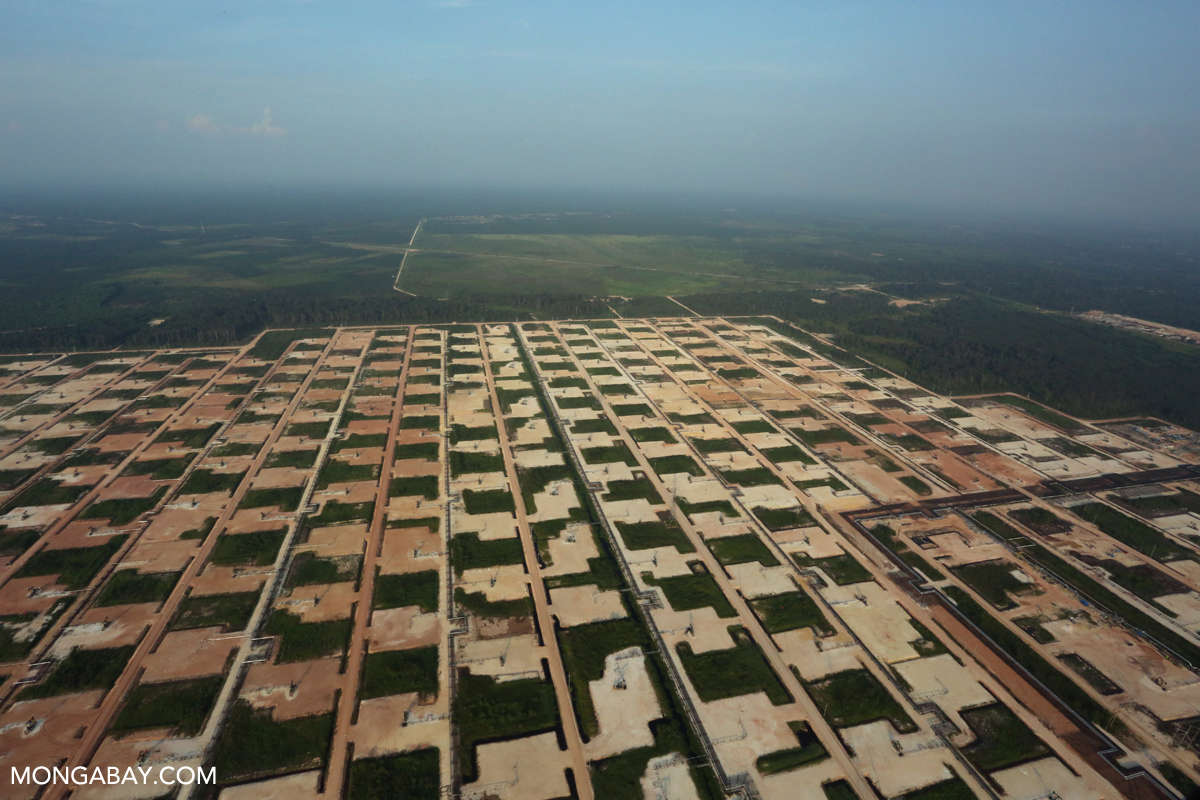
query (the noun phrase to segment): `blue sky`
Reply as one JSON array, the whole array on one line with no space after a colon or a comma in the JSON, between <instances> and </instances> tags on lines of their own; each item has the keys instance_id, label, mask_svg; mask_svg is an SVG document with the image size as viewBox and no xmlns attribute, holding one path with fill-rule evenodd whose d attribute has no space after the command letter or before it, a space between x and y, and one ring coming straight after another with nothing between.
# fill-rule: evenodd
<instances>
[{"instance_id":1,"label":"blue sky","mask_svg":"<svg viewBox=\"0 0 1200 800\"><path fill-rule=\"evenodd\" d=\"M476 0L382 3L260 0L189 2L126 0L0 0L0 186L26 188L231 185L543 187L780 194L804 197L1195 223L1200 210L1200 3L1015 0L936 2L515 2Z\"/></svg>"}]
</instances>

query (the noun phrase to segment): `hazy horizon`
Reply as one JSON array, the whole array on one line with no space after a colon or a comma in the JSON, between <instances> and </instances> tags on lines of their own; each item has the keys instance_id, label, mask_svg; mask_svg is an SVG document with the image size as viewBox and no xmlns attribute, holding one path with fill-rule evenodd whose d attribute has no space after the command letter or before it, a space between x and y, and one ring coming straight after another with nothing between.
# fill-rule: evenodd
<instances>
[{"instance_id":1,"label":"hazy horizon","mask_svg":"<svg viewBox=\"0 0 1200 800\"><path fill-rule=\"evenodd\" d=\"M1120 221L1178 227L1200 222L1200 49L1193 43L1200 7L1119 2L1016 2L984 7L949 3L694 3L687 6L617 2L585 7L461 0L391 4L262 1L222 8L208 4L77 1L50 4L17 1L0 9L0 200L29 196L172 192L413 192L421 190L492 195L696 196L697 202L820 203L1079 221Z\"/></svg>"}]
</instances>

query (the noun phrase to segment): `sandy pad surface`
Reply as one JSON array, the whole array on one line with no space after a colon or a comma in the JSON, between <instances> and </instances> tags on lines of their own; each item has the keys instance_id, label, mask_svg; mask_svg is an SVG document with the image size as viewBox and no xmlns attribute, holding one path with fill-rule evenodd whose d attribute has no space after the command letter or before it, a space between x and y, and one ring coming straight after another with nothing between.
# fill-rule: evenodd
<instances>
[{"instance_id":1,"label":"sandy pad surface","mask_svg":"<svg viewBox=\"0 0 1200 800\"><path fill-rule=\"evenodd\" d=\"M645 666L645 657L636 646L606 656L604 677L588 684L601 732L585 745L589 760L598 760L633 748L653 746L654 738L648 723L660 717L662 712ZM617 682L623 680L624 688L618 688Z\"/></svg>"},{"instance_id":2,"label":"sandy pad surface","mask_svg":"<svg viewBox=\"0 0 1200 800\"><path fill-rule=\"evenodd\" d=\"M469 666L471 673L497 676L542 677L540 660L544 650L538 646L534 634L524 634L515 636L473 640L463 644L456 660L456 666Z\"/></svg>"},{"instance_id":3,"label":"sandy pad surface","mask_svg":"<svg viewBox=\"0 0 1200 800\"><path fill-rule=\"evenodd\" d=\"M910 618L884 588L873 582L866 582L845 586L831 586L820 593L832 605L844 621L876 656L888 663L894 663L914 658L920 654L908 643L922 637L910 623Z\"/></svg>"},{"instance_id":4,"label":"sandy pad surface","mask_svg":"<svg viewBox=\"0 0 1200 800\"><path fill-rule=\"evenodd\" d=\"M853 749L855 761L863 775L870 777L885 797L893 797L953 777L945 762L954 760L953 756L932 733L921 731L911 734L897 734L885 720L841 730L842 739ZM905 753L901 756L894 745L894 741L899 743Z\"/></svg>"},{"instance_id":5,"label":"sandy pad surface","mask_svg":"<svg viewBox=\"0 0 1200 800\"><path fill-rule=\"evenodd\" d=\"M531 737L482 745L477 748L478 782L462 786L462 797L466 800L479 800L487 795L502 800L549 800L566 796L570 793L564 770L570 765L568 754L559 750L556 736L553 732Z\"/></svg>"},{"instance_id":6,"label":"sandy pad surface","mask_svg":"<svg viewBox=\"0 0 1200 800\"><path fill-rule=\"evenodd\" d=\"M442 627L440 614L434 613L422 613L419 607L412 606L401 608L378 610L373 612L370 625L371 651L376 651L422 647L433 645L440 640Z\"/></svg>"},{"instance_id":7,"label":"sandy pad surface","mask_svg":"<svg viewBox=\"0 0 1200 800\"><path fill-rule=\"evenodd\" d=\"M219 800L302 800L319 797L318 788L321 770L314 770L227 788L220 793Z\"/></svg>"},{"instance_id":8,"label":"sandy pad surface","mask_svg":"<svg viewBox=\"0 0 1200 800\"><path fill-rule=\"evenodd\" d=\"M821 784L844 777L835 759L827 758L817 763L793 770L769 776L762 776L755 782L764 800L793 800L797 798L821 798L825 797Z\"/></svg>"},{"instance_id":9,"label":"sandy pad surface","mask_svg":"<svg viewBox=\"0 0 1200 800\"><path fill-rule=\"evenodd\" d=\"M623 604L620 593L615 591L600 591L594 584L551 589L549 593L551 601L551 613L557 617L562 626L567 627L601 621L624 618L628 616Z\"/></svg>"},{"instance_id":10,"label":"sandy pad surface","mask_svg":"<svg viewBox=\"0 0 1200 800\"><path fill-rule=\"evenodd\" d=\"M540 570L543 576L551 576L585 572L589 570L588 559L599 556L597 547L588 527L580 525L568 526L559 536L548 541L549 554L553 564Z\"/></svg>"},{"instance_id":11,"label":"sandy pad surface","mask_svg":"<svg viewBox=\"0 0 1200 800\"><path fill-rule=\"evenodd\" d=\"M239 647L244 640L224 633L217 627L173 631L166 635L154 653L148 655L143 662L146 671L141 678L141 683L147 683L185 679L222 674L230 651Z\"/></svg>"},{"instance_id":12,"label":"sandy pad surface","mask_svg":"<svg viewBox=\"0 0 1200 800\"><path fill-rule=\"evenodd\" d=\"M695 785L687 767L686 761L678 754L670 754L664 757L652 759L648 762L646 772L641 780L643 795L646 799L663 800L699 800Z\"/></svg>"},{"instance_id":13,"label":"sandy pad surface","mask_svg":"<svg viewBox=\"0 0 1200 800\"><path fill-rule=\"evenodd\" d=\"M1016 798L1046 796L1053 790L1061 800L1099 800L1103 795L1092 788L1085 785L1057 758L1047 758L991 773L991 777L1000 785L1006 796Z\"/></svg>"}]
</instances>

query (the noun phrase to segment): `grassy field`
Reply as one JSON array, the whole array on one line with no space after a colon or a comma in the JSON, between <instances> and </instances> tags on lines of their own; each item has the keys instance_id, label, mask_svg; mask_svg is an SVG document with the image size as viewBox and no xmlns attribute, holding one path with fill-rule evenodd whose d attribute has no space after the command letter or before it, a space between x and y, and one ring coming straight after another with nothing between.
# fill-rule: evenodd
<instances>
[{"instance_id":1,"label":"grassy field","mask_svg":"<svg viewBox=\"0 0 1200 800\"><path fill-rule=\"evenodd\" d=\"M530 293L560 292L633 297L685 294L734 288L763 290L835 278L834 272L809 268L783 269L752 263L742 249L705 237L657 235L503 234L422 233L406 263L399 287L419 295L450 296L467 284L474 291L508 294L522 285Z\"/></svg>"}]
</instances>

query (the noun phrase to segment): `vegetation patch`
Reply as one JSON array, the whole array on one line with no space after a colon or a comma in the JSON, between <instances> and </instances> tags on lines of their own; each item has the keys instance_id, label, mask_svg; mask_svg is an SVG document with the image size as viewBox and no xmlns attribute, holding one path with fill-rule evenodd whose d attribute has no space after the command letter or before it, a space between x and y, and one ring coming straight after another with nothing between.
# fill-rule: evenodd
<instances>
[{"instance_id":1,"label":"vegetation patch","mask_svg":"<svg viewBox=\"0 0 1200 800\"><path fill-rule=\"evenodd\" d=\"M304 493L304 487L255 489L247 492L239 505L239 509L245 509L271 507L279 507L282 512L292 512L297 509Z\"/></svg>"},{"instance_id":2,"label":"vegetation patch","mask_svg":"<svg viewBox=\"0 0 1200 800\"><path fill-rule=\"evenodd\" d=\"M702 501L693 503L678 497L676 501L678 508L690 518L698 514L719 512L727 517L740 517L739 513L728 500L722 500Z\"/></svg>"},{"instance_id":3,"label":"vegetation patch","mask_svg":"<svg viewBox=\"0 0 1200 800\"><path fill-rule=\"evenodd\" d=\"M1011 599L1010 594L1018 595L1036 592L1036 588L1018 579L1013 573L1017 568L1009 562L1001 560L970 564L953 568L953 572L981 596L999 610L1015 608L1017 604Z\"/></svg>"},{"instance_id":4,"label":"vegetation patch","mask_svg":"<svg viewBox=\"0 0 1200 800\"><path fill-rule=\"evenodd\" d=\"M72 505L92 487L63 483L48 477L43 477L3 505L4 513L13 508L29 506L62 505Z\"/></svg>"},{"instance_id":5,"label":"vegetation patch","mask_svg":"<svg viewBox=\"0 0 1200 800\"><path fill-rule=\"evenodd\" d=\"M754 516L769 530L774 532L793 528L811 526L817 524L809 512L800 506L781 508L769 508L761 506L757 506L751 509Z\"/></svg>"},{"instance_id":6,"label":"vegetation patch","mask_svg":"<svg viewBox=\"0 0 1200 800\"><path fill-rule=\"evenodd\" d=\"M394 529L426 527L432 532L436 533L440 531L441 517L430 517L388 520L387 528Z\"/></svg>"},{"instance_id":7,"label":"vegetation patch","mask_svg":"<svg viewBox=\"0 0 1200 800\"><path fill-rule=\"evenodd\" d=\"M805 682L805 687L829 723L838 728L852 727L883 719L888 720L896 730L903 733L917 731L917 726L901 706L879 681L866 669L851 669L831 674L812 682Z\"/></svg>"},{"instance_id":8,"label":"vegetation patch","mask_svg":"<svg viewBox=\"0 0 1200 800\"><path fill-rule=\"evenodd\" d=\"M123 474L128 475L148 475L154 480L173 480L182 477L188 466L195 459L195 454L189 454L180 458L148 460L140 460L132 462L126 469Z\"/></svg>"},{"instance_id":9,"label":"vegetation patch","mask_svg":"<svg viewBox=\"0 0 1200 800\"><path fill-rule=\"evenodd\" d=\"M438 442L429 442L402 444L396 445L394 453L395 460L420 459L427 461L438 461L440 452L440 446Z\"/></svg>"},{"instance_id":10,"label":"vegetation patch","mask_svg":"<svg viewBox=\"0 0 1200 800\"><path fill-rule=\"evenodd\" d=\"M1056 657L1082 677L1095 689L1102 694L1107 696L1120 693L1124 690L1105 675L1089 661L1074 653L1062 653Z\"/></svg>"},{"instance_id":11,"label":"vegetation patch","mask_svg":"<svg viewBox=\"0 0 1200 800\"><path fill-rule=\"evenodd\" d=\"M433 746L397 754L374 758L357 759L351 762L349 769L348 800L392 800L396 795L397 787L404 787L404 800L437 800L441 796L440 751Z\"/></svg>"},{"instance_id":12,"label":"vegetation patch","mask_svg":"<svg viewBox=\"0 0 1200 800\"><path fill-rule=\"evenodd\" d=\"M943 573L917 552L909 548L907 544L886 525L880 524L871 529L871 533L884 543L887 547L907 564L925 575L929 580L941 580L945 577Z\"/></svg>"},{"instance_id":13,"label":"vegetation patch","mask_svg":"<svg viewBox=\"0 0 1200 800\"><path fill-rule=\"evenodd\" d=\"M612 445L606 446L583 448L581 452L585 463L594 464L623 463L629 466L637 466L637 459L622 441Z\"/></svg>"},{"instance_id":14,"label":"vegetation patch","mask_svg":"<svg viewBox=\"0 0 1200 800\"><path fill-rule=\"evenodd\" d=\"M62 437L47 437L35 439L21 448L40 452L46 455L61 455L76 445L84 437L76 436L66 436Z\"/></svg>"},{"instance_id":15,"label":"vegetation patch","mask_svg":"<svg viewBox=\"0 0 1200 800\"><path fill-rule=\"evenodd\" d=\"M733 648L695 654L688 642L676 644L676 652L701 701L706 702L763 691L773 705L784 705L794 702L793 697L767 662L762 653L743 628L735 626L731 628L736 643Z\"/></svg>"},{"instance_id":16,"label":"vegetation patch","mask_svg":"<svg viewBox=\"0 0 1200 800\"><path fill-rule=\"evenodd\" d=\"M589 684L604 677L606 656L634 647L649 649L650 643L647 635L639 623L631 619L617 619L564 628L555 628L563 661L571 680L572 695L583 735L589 740L600 733Z\"/></svg>"},{"instance_id":17,"label":"vegetation patch","mask_svg":"<svg viewBox=\"0 0 1200 800\"><path fill-rule=\"evenodd\" d=\"M605 433L615 437L619 434L616 428L610 420L604 417L598 417L598 418L586 420L575 420L571 422L571 431L578 434Z\"/></svg>"},{"instance_id":18,"label":"vegetation patch","mask_svg":"<svg viewBox=\"0 0 1200 800\"><path fill-rule=\"evenodd\" d=\"M808 490L820 487L827 487L835 492L844 491L848 491L848 487L838 479L828 475L827 477L800 481L794 481L795 485L802 490Z\"/></svg>"},{"instance_id":19,"label":"vegetation patch","mask_svg":"<svg viewBox=\"0 0 1200 800\"><path fill-rule=\"evenodd\" d=\"M766 567L778 566L780 562L758 536L754 534L742 534L740 535L707 539L706 543L716 558L723 564L728 566L742 563L757 562Z\"/></svg>"},{"instance_id":20,"label":"vegetation patch","mask_svg":"<svg viewBox=\"0 0 1200 800\"><path fill-rule=\"evenodd\" d=\"M423 405L438 405L441 401L441 396L439 392L409 393L406 392L403 399L405 405L412 405L416 406Z\"/></svg>"},{"instance_id":21,"label":"vegetation patch","mask_svg":"<svg viewBox=\"0 0 1200 800\"><path fill-rule=\"evenodd\" d=\"M377 434L352 434L342 439L333 441L331 452L336 453L352 449L384 448L387 444L388 434L384 433Z\"/></svg>"},{"instance_id":22,"label":"vegetation patch","mask_svg":"<svg viewBox=\"0 0 1200 800\"><path fill-rule=\"evenodd\" d=\"M802 428L792 428L791 431L806 445L812 447L823 444L844 443L854 446L859 445L860 441L848 431L837 425L813 431L809 431Z\"/></svg>"},{"instance_id":23,"label":"vegetation patch","mask_svg":"<svg viewBox=\"0 0 1200 800\"><path fill-rule=\"evenodd\" d=\"M718 376L726 380L744 380L762 378L761 372L751 367L737 367L735 368L721 368L717 370Z\"/></svg>"},{"instance_id":24,"label":"vegetation patch","mask_svg":"<svg viewBox=\"0 0 1200 800\"><path fill-rule=\"evenodd\" d=\"M436 500L439 495L439 481L437 475L402 477L392 478L389 484L388 497L418 496L428 500Z\"/></svg>"},{"instance_id":25,"label":"vegetation patch","mask_svg":"<svg viewBox=\"0 0 1200 800\"><path fill-rule=\"evenodd\" d=\"M536 512L537 508L535 495L544 491L549 484L558 481L571 480L575 477L572 469L564 464L526 468L518 468L518 481L527 513L531 514Z\"/></svg>"},{"instance_id":26,"label":"vegetation patch","mask_svg":"<svg viewBox=\"0 0 1200 800\"><path fill-rule=\"evenodd\" d=\"M41 533L36 529L26 529L8 533L4 526L0 526L0 556L12 558L20 555L39 540Z\"/></svg>"},{"instance_id":27,"label":"vegetation patch","mask_svg":"<svg viewBox=\"0 0 1200 800\"><path fill-rule=\"evenodd\" d=\"M873 580L871 573L865 568L852 556L848 554L817 559L812 558L803 553L793 553L792 558L800 568L819 568L839 585L846 585Z\"/></svg>"},{"instance_id":28,"label":"vegetation patch","mask_svg":"<svg viewBox=\"0 0 1200 800\"><path fill-rule=\"evenodd\" d=\"M435 613L439 606L440 583L438 570L426 570L420 572L378 575L374 585L373 609L379 610L417 606L425 613Z\"/></svg>"},{"instance_id":29,"label":"vegetation patch","mask_svg":"<svg viewBox=\"0 0 1200 800\"><path fill-rule=\"evenodd\" d=\"M563 410L587 409L599 411L601 407L598 400L590 395L582 395L584 396L566 397L561 396L554 398L556 405Z\"/></svg>"},{"instance_id":30,"label":"vegetation patch","mask_svg":"<svg viewBox=\"0 0 1200 800\"><path fill-rule=\"evenodd\" d=\"M686 455L674 455L648 459L649 464L659 476L684 473L697 477L703 477L704 472L700 465L691 457Z\"/></svg>"},{"instance_id":31,"label":"vegetation patch","mask_svg":"<svg viewBox=\"0 0 1200 800\"><path fill-rule=\"evenodd\" d=\"M351 581L357 579L361 562L361 555L341 556L331 558L321 557L309 550L296 554L292 561L285 585L291 587L309 585L324 585Z\"/></svg>"},{"instance_id":32,"label":"vegetation patch","mask_svg":"<svg viewBox=\"0 0 1200 800\"><path fill-rule=\"evenodd\" d=\"M625 546L630 550L641 550L661 547L674 546L679 553L688 553L695 552L695 547L684 532L669 514L665 519L632 523L619 521L615 524Z\"/></svg>"},{"instance_id":33,"label":"vegetation patch","mask_svg":"<svg viewBox=\"0 0 1200 800\"><path fill-rule=\"evenodd\" d=\"M169 728L174 736L190 737L200 733L224 682L224 676L212 676L204 678L166 683L140 684L131 692L116 720L112 723L110 731L117 736L139 730Z\"/></svg>"},{"instance_id":34,"label":"vegetation patch","mask_svg":"<svg viewBox=\"0 0 1200 800\"><path fill-rule=\"evenodd\" d=\"M142 514L154 508L169 488L161 485L152 496L139 498L119 498L95 502L86 507L78 516L82 519L107 519L110 525L117 526L127 525L136 519Z\"/></svg>"},{"instance_id":35,"label":"vegetation patch","mask_svg":"<svg viewBox=\"0 0 1200 800\"><path fill-rule=\"evenodd\" d=\"M779 464L797 462L807 465L815 465L817 461L800 448L794 445L786 445L778 447L764 448L759 451L774 464Z\"/></svg>"},{"instance_id":36,"label":"vegetation patch","mask_svg":"<svg viewBox=\"0 0 1200 800\"><path fill-rule=\"evenodd\" d=\"M977 796L962 779L957 776L905 794L894 800L972 800Z\"/></svg>"},{"instance_id":37,"label":"vegetation patch","mask_svg":"<svg viewBox=\"0 0 1200 800\"><path fill-rule=\"evenodd\" d=\"M745 452L745 449L739 441L731 437L715 438L689 438L690 443L696 450L702 454L708 454L730 452Z\"/></svg>"},{"instance_id":38,"label":"vegetation patch","mask_svg":"<svg viewBox=\"0 0 1200 800\"><path fill-rule=\"evenodd\" d=\"M451 561L454 565L457 575L468 569L477 569L524 563L524 555L520 540L516 538L481 540L475 531L453 535L450 542Z\"/></svg>"},{"instance_id":39,"label":"vegetation patch","mask_svg":"<svg viewBox=\"0 0 1200 800\"><path fill-rule=\"evenodd\" d=\"M772 417L781 420L804 418L808 418L818 420L825 419L825 415L818 411L813 406L807 405L803 405L798 408L792 409L784 409L772 410L768 412Z\"/></svg>"},{"instance_id":40,"label":"vegetation patch","mask_svg":"<svg viewBox=\"0 0 1200 800\"><path fill-rule=\"evenodd\" d=\"M182 572L168 572L139 574L136 569L124 569L118 571L108 580L96 601L95 606L104 607L144 603L159 603L168 598L181 576Z\"/></svg>"},{"instance_id":41,"label":"vegetation patch","mask_svg":"<svg viewBox=\"0 0 1200 800\"><path fill-rule=\"evenodd\" d=\"M752 487L768 485L782 485L782 481L772 472L763 466L744 470L717 470L730 483L745 487Z\"/></svg>"},{"instance_id":42,"label":"vegetation patch","mask_svg":"<svg viewBox=\"0 0 1200 800\"><path fill-rule=\"evenodd\" d=\"M100 689L107 691L113 686L136 649L136 644L118 647L97 649L85 649L77 648L54 666L47 677L40 683L27 686L17 696L17 700L31 700Z\"/></svg>"},{"instance_id":43,"label":"vegetation patch","mask_svg":"<svg viewBox=\"0 0 1200 800\"><path fill-rule=\"evenodd\" d=\"M533 612L533 606L532 599L527 596L519 599L502 601L489 601L484 592L469 592L459 586L454 589L454 599L456 604L478 617L495 619L530 616Z\"/></svg>"},{"instance_id":44,"label":"vegetation patch","mask_svg":"<svg viewBox=\"0 0 1200 800\"><path fill-rule=\"evenodd\" d=\"M178 492L182 495L203 494L220 492L231 493L236 489L246 475L245 471L238 473L225 473L217 472L207 469L195 469Z\"/></svg>"},{"instance_id":45,"label":"vegetation patch","mask_svg":"<svg viewBox=\"0 0 1200 800\"><path fill-rule=\"evenodd\" d=\"M331 500L326 502L321 509L321 513L308 519L309 524L315 527L320 527L355 522L366 522L370 519L374 511L375 501L369 501L358 503L343 503Z\"/></svg>"},{"instance_id":46,"label":"vegetation patch","mask_svg":"<svg viewBox=\"0 0 1200 800\"><path fill-rule=\"evenodd\" d=\"M656 578L650 572L644 572L642 577L646 584L659 587L674 611L685 611L712 606L719 617L726 618L735 617L737 613L713 578L706 572L696 572L685 575Z\"/></svg>"},{"instance_id":47,"label":"vegetation patch","mask_svg":"<svg viewBox=\"0 0 1200 800\"><path fill-rule=\"evenodd\" d=\"M1154 517L1188 513L1200 514L1200 494L1185 489L1181 489L1175 493L1158 495L1147 497L1124 498L1118 495L1109 495L1110 499L1144 516Z\"/></svg>"},{"instance_id":48,"label":"vegetation patch","mask_svg":"<svg viewBox=\"0 0 1200 800\"><path fill-rule=\"evenodd\" d=\"M290 423L285 430L285 436L290 437L306 437L310 439L322 439L327 437L332 420L325 421L303 422Z\"/></svg>"},{"instance_id":49,"label":"vegetation patch","mask_svg":"<svg viewBox=\"0 0 1200 800\"><path fill-rule=\"evenodd\" d=\"M515 504L512 494L506 490L488 490L480 491L467 489L462 492L465 510L468 514L515 513Z\"/></svg>"},{"instance_id":50,"label":"vegetation patch","mask_svg":"<svg viewBox=\"0 0 1200 800\"><path fill-rule=\"evenodd\" d=\"M318 476L316 486L317 490L323 490L334 484L338 484L375 481L378 477L381 465L372 463L360 464L353 464L334 458L329 458L322 467Z\"/></svg>"},{"instance_id":51,"label":"vegetation patch","mask_svg":"<svg viewBox=\"0 0 1200 800\"><path fill-rule=\"evenodd\" d=\"M791 771L812 763L828 758L828 753L805 721L789 722L789 726L798 739L799 746L762 755L757 758L756 767L761 774L768 775Z\"/></svg>"},{"instance_id":52,"label":"vegetation patch","mask_svg":"<svg viewBox=\"0 0 1200 800\"><path fill-rule=\"evenodd\" d=\"M272 611L269 623L266 627L266 634L280 637L276 663L289 663L311 660L327 656L344 654L353 629L353 620L349 618L306 623L299 616L278 608Z\"/></svg>"},{"instance_id":53,"label":"vegetation patch","mask_svg":"<svg viewBox=\"0 0 1200 800\"><path fill-rule=\"evenodd\" d=\"M221 427L219 422L204 428L182 429L176 429L165 431L158 436L156 442L177 442L183 447L189 449L202 449Z\"/></svg>"},{"instance_id":54,"label":"vegetation patch","mask_svg":"<svg viewBox=\"0 0 1200 800\"><path fill-rule=\"evenodd\" d=\"M1200 562L1200 555L1174 542L1159 531L1108 506L1101 503L1089 503L1071 507L1068 511L1095 525L1106 534L1131 547L1144 555L1162 562L1187 559Z\"/></svg>"},{"instance_id":55,"label":"vegetation patch","mask_svg":"<svg viewBox=\"0 0 1200 800\"><path fill-rule=\"evenodd\" d=\"M611 405L612 412L619 417L633 416L646 417L653 417L653 412L649 405L642 403L627 403L623 404L615 403Z\"/></svg>"},{"instance_id":56,"label":"vegetation patch","mask_svg":"<svg viewBox=\"0 0 1200 800\"><path fill-rule=\"evenodd\" d=\"M831 636L836 632L815 601L802 591L796 591L752 600L750 604L762 622L765 630L772 634L803 628L812 628L823 636Z\"/></svg>"},{"instance_id":57,"label":"vegetation patch","mask_svg":"<svg viewBox=\"0 0 1200 800\"><path fill-rule=\"evenodd\" d=\"M304 450L273 452L267 459L264 466L268 468L280 468L311 469L315 464L319 451L315 449Z\"/></svg>"},{"instance_id":58,"label":"vegetation patch","mask_svg":"<svg viewBox=\"0 0 1200 800\"><path fill-rule=\"evenodd\" d=\"M632 428L628 430L634 441L639 443L654 442L661 442L669 444L678 442L668 428L655 426L654 427Z\"/></svg>"},{"instance_id":59,"label":"vegetation patch","mask_svg":"<svg viewBox=\"0 0 1200 800\"><path fill-rule=\"evenodd\" d=\"M680 414L679 411L667 411L667 419L673 422L677 422L681 425L715 425L716 421L706 410L696 414Z\"/></svg>"},{"instance_id":60,"label":"vegetation patch","mask_svg":"<svg viewBox=\"0 0 1200 800\"><path fill-rule=\"evenodd\" d=\"M497 428L493 425L470 427L459 424L451 425L448 440L449 444L454 445L466 441L479 441L499 439Z\"/></svg>"},{"instance_id":61,"label":"vegetation patch","mask_svg":"<svg viewBox=\"0 0 1200 800\"><path fill-rule=\"evenodd\" d=\"M607 483L607 492L603 496L603 500L610 502L616 502L640 499L644 499L652 505L662 504L662 498L649 480L643 476L628 480L614 480Z\"/></svg>"},{"instance_id":62,"label":"vegetation patch","mask_svg":"<svg viewBox=\"0 0 1200 800\"><path fill-rule=\"evenodd\" d=\"M334 330L326 328L307 328L305 329L274 330L263 333L248 354L255 359L266 361L274 361L283 356L289 346L294 342L301 339L327 339L333 335Z\"/></svg>"},{"instance_id":63,"label":"vegetation patch","mask_svg":"<svg viewBox=\"0 0 1200 800\"><path fill-rule=\"evenodd\" d=\"M211 627L220 627L226 633L242 631L248 624L259 599L261 591L207 595L190 595L181 604L170 626L170 630L181 630Z\"/></svg>"},{"instance_id":64,"label":"vegetation patch","mask_svg":"<svg viewBox=\"0 0 1200 800\"><path fill-rule=\"evenodd\" d=\"M334 722L332 712L275 722L269 709L256 709L246 700L238 699L217 741L214 764L222 781L227 783L241 778L258 777L318 767L323 764L331 744Z\"/></svg>"},{"instance_id":65,"label":"vegetation patch","mask_svg":"<svg viewBox=\"0 0 1200 800\"><path fill-rule=\"evenodd\" d=\"M59 549L55 550L45 549L35 553L14 575L15 579L48 575L57 575L57 583L73 590L84 589L100 570L122 546L128 537L125 533L110 538L103 544L90 547Z\"/></svg>"},{"instance_id":66,"label":"vegetation patch","mask_svg":"<svg viewBox=\"0 0 1200 800\"><path fill-rule=\"evenodd\" d=\"M368 699L407 693L414 693L427 697L436 696L438 691L438 647L428 647L368 653L365 660L363 678L359 690L360 699Z\"/></svg>"},{"instance_id":67,"label":"vegetation patch","mask_svg":"<svg viewBox=\"0 0 1200 800\"><path fill-rule=\"evenodd\" d=\"M1093 699L1070 678L1045 659L1034 649L970 597L965 591L955 586L947 586L944 591L961 614L981 629L994 642L1079 714L1093 724L1111 731L1123 730L1123 723L1114 722L1108 709Z\"/></svg>"},{"instance_id":68,"label":"vegetation patch","mask_svg":"<svg viewBox=\"0 0 1200 800\"><path fill-rule=\"evenodd\" d=\"M454 699L453 716L458 724L459 759L464 784L478 779L478 769L475 757L476 746L483 742L508 739L552 731L558 723L557 705L552 684L538 679L531 679L497 682L492 676L477 675L462 669Z\"/></svg>"},{"instance_id":69,"label":"vegetation patch","mask_svg":"<svg viewBox=\"0 0 1200 800\"><path fill-rule=\"evenodd\" d=\"M1047 747L1005 704L997 702L986 706L961 711L962 718L976 735L976 740L960 750L979 771L988 772L1013 766L1042 756L1050 752Z\"/></svg>"},{"instance_id":70,"label":"vegetation patch","mask_svg":"<svg viewBox=\"0 0 1200 800\"><path fill-rule=\"evenodd\" d=\"M898 476L898 481L911 490L918 496L929 496L932 492L931 487L926 483L917 477L909 475Z\"/></svg>"},{"instance_id":71,"label":"vegetation patch","mask_svg":"<svg viewBox=\"0 0 1200 800\"><path fill-rule=\"evenodd\" d=\"M1025 557L1070 584L1093 603L1123 618L1134 627L1145 631L1193 664L1200 664L1200 649L1154 617L1129 603L1101 583L1039 544L1031 543L1022 545L1022 551ZM978 512L971 516L977 523L998 537L1009 541L1026 540L1025 536L994 515L987 512Z\"/></svg>"}]
</instances>

